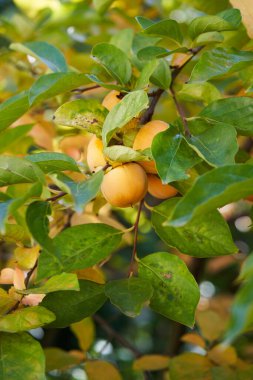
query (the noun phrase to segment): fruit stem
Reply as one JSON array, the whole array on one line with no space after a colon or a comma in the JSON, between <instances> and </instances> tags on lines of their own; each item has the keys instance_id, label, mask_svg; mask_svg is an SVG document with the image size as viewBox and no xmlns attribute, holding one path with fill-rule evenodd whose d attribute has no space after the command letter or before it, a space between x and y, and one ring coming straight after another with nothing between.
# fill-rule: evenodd
<instances>
[{"instance_id":1,"label":"fruit stem","mask_svg":"<svg viewBox=\"0 0 253 380\"><path fill-rule=\"evenodd\" d=\"M144 201L144 199L142 199L139 204L136 220L133 226L134 232L134 239L132 253L130 264L128 277L131 278L134 272L134 263L136 260L137 249L138 231L139 224L141 212Z\"/></svg>"}]
</instances>

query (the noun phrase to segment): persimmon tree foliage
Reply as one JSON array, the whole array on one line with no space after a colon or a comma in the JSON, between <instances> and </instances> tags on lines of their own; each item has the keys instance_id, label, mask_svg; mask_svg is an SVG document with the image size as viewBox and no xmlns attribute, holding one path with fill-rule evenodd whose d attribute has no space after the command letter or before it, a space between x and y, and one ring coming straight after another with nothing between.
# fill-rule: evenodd
<instances>
[{"instance_id":1,"label":"persimmon tree foliage","mask_svg":"<svg viewBox=\"0 0 253 380\"><path fill-rule=\"evenodd\" d=\"M240 335L252 329L252 255L244 262L239 279L242 283L224 320L211 312L203 318L205 307L197 318L198 330L194 330L196 310L200 300L199 275L203 263L221 256L242 257L232 235L223 206L243 204L245 214L249 214L253 189L252 143L253 127L253 55L251 34L244 7L240 10L224 1L207 2L186 1L180 12L196 9L193 18L180 23L168 13L181 7L180 2L164 2L164 12L144 2L129 3L129 10L118 1L71 2L62 6L71 16L57 20L45 9L34 10L34 15L26 2L16 1L20 13L15 13L23 21L1 40L3 56L1 75L5 74L0 109L0 219L2 247L7 251L1 260L0 293L0 380L73 378L72 368L83 368L89 380L106 379L252 379L253 367L243 358L239 359L233 344ZM170 359L166 352L144 355L127 340L118 335L100 315L99 310L110 302L117 311L130 318L138 317L144 309L176 322L185 344L199 347L196 354L190 349ZM93 319L113 338L132 352L133 357L127 371L93 353L91 348L94 337ZM43 348L33 336L33 330L40 327L61 329L69 326L78 340L80 351L68 352L55 347ZM81 30L81 21L88 22L89 41L86 45L71 23ZM157 235L157 249L141 250L141 242L151 236ZM76 51L70 43L61 43L68 27L69 36L76 33ZM6 32L15 25L14 18L8 22L4 16L1 21ZM63 36L51 39L59 27L64 29ZM117 257L126 252L125 260L117 262ZM102 25L98 33L92 21ZM85 56L78 55L84 44ZM17 28L28 30L23 35Z\"/></svg>"}]
</instances>

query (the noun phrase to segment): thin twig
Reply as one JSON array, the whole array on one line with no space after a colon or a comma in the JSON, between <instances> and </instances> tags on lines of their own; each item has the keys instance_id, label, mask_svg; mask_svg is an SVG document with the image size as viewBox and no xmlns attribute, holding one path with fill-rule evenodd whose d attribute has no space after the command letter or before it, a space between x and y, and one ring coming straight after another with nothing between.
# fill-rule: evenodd
<instances>
[{"instance_id":1,"label":"thin twig","mask_svg":"<svg viewBox=\"0 0 253 380\"><path fill-rule=\"evenodd\" d=\"M140 357L142 355L136 347L134 346L127 340L122 336L115 331L100 315L96 314L92 316L94 317L93 318L109 336L109 337L113 337L116 340L123 346L128 349L133 353L136 358Z\"/></svg>"},{"instance_id":2,"label":"thin twig","mask_svg":"<svg viewBox=\"0 0 253 380\"><path fill-rule=\"evenodd\" d=\"M71 92L74 92L81 93L85 92L95 89L102 87L99 85L93 85L95 86L87 87L82 87L71 90Z\"/></svg>"},{"instance_id":3,"label":"thin twig","mask_svg":"<svg viewBox=\"0 0 253 380\"><path fill-rule=\"evenodd\" d=\"M134 224L134 239L132 253L130 264L129 272L128 277L131 277L134 271L134 264L136 256L137 250L138 231L138 229L140 218L142 208L144 200L144 199L140 201L137 214L136 220Z\"/></svg>"},{"instance_id":4,"label":"thin twig","mask_svg":"<svg viewBox=\"0 0 253 380\"><path fill-rule=\"evenodd\" d=\"M182 121L186 137L191 137L191 133L188 126L186 116L183 108L179 102L178 102L174 89L174 84L175 80L177 77L181 72L186 65L194 58L197 53L201 51L204 47L205 46L201 46L194 48L188 50L193 54L182 64L182 65L174 69L172 73L172 78L170 88L171 94L177 110L180 117Z\"/></svg>"},{"instance_id":5,"label":"thin twig","mask_svg":"<svg viewBox=\"0 0 253 380\"><path fill-rule=\"evenodd\" d=\"M52 202L59 199L60 198L66 195L67 195L67 193L63 191L59 193L54 196L47 198L46 201L50 201Z\"/></svg>"}]
</instances>

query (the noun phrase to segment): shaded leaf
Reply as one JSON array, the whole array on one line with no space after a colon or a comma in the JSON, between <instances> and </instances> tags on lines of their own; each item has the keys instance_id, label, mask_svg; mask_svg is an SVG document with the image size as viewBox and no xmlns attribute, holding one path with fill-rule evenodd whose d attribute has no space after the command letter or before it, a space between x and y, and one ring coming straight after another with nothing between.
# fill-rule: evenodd
<instances>
[{"instance_id":1,"label":"shaded leaf","mask_svg":"<svg viewBox=\"0 0 253 380\"><path fill-rule=\"evenodd\" d=\"M101 14L105 13L107 9L108 9L113 2L115 0L92 0L94 8L95 8L95 10Z\"/></svg>"},{"instance_id":2,"label":"shaded leaf","mask_svg":"<svg viewBox=\"0 0 253 380\"><path fill-rule=\"evenodd\" d=\"M167 252L159 252L147 256L141 260L139 260L139 277L149 281L153 287L154 291L153 296L151 299L150 306L153 310L166 317L191 327L194 323L195 310L199 300L199 291L198 286L194 278L183 261L176 256Z\"/></svg>"},{"instance_id":3,"label":"shaded leaf","mask_svg":"<svg viewBox=\"0 0 253 380\"><path fill-rule=\"evenodd\" d=\"M211 379L211 371L212 363L205 356L194 353L188 352L175 357L170 360L169 367L169 372L171 380L185 379L192 380L196 380Z\"/></svg>"},{"instance_id":4,"label":"shaded leaf","mask_svg":"<svg viewBox=\"0 0 253 380\"><path fill-rule=\"evenodd\" d=\"M6 313L15 305L17 301L8 294L4 289L0 288L0 316L4 315Z\"/></svg>"},{"instance_id":5,"label":"shaded leaf","mask_svg":"<svg viewBox=\"0 0 253 380\"><path fill-rule=\"evenodd\" d=\"M80 291L63 291L51 293L46 296L43 300L41 304L42 305L53 312L57 319L48 326L51 327L63 328L71 324L79 321L95 313L104 303L106 299L104 292L104 286L90 281L79 280Z\"/></svg>"},{"instance_id":6,"label":"shaded leaf","mask_svg":"<svg viewBox=\"0 0 253 380\"><path fill-rule=\"evenodd\" d=\"M144 89L149 85L150 78L154 72L158 64L159 63L155 60L150 60L149 62L145 64L145 65L141 71L140 75L137 80L135 86L135 90L139 90Z\"/></svg>"},{"instance_id":7,"label":"shaded leaf","mask_svg":"<svg viewBox=\"0 0 253 380\"><path fill-rule=\"evenodd\" d=\"M127 279L119 280L115 280L107 283L105 287L105 292L106 296L110 299L111 303L120 309L122 313L123 313L130 317L135 317L140 314L144 305L148 303L153 294L153 289L149 282L139 278L133 277Z\"/></svg>"},{"instance_id":8,"label":"shaded leaf","mask_svg":"<svg viewBox=\"0 0 253 380\"><path fill-rule=\"evenodd\" d=\"M30 232L35 240L43 247L45 247L50 250L54 251L53 243L52 239L48 236L49 232L49 222L48 217L51 213L51 206L49 202L43 201L35 201L28 206L26 213L26 222Z\"/></svg>"},{"instance_id":9,"label":"shaded leaf","mask_svg":"<svg viewBox=\"0 0 253 380\"><path fill-rule=\"evenodd\" d=\"M100 189L101 184L103 180L104 173L102 169L85 180L80 182L75 182L70 178L64 175L58 176L59 180L63 182L70 190L71 194L73 197L75 205L74 206L75 211L82 212L84 208L91 200L95 198Z\"/></svg>"},{"instance_id":10,"label":"shaded leaf","mask_svg":"<svg viewBox=\"0 0 253 380\"><path fill-rule=\"evenodd\" d=\"M150 79L151 82L160 88L165 90L169 88L171 83L171 72L169 64L165 59L160 59L158 64L153 73Z\"/></svg>"},{"instance_id":11,"label":"shaded leaf","mask_svg":"<svg viewBox=\"0 0 253 380\"><path fill-rule=\"evenodd\" d=\"M170 246L177 248L181 252L196 257L212 257L236 253L238 250L233 241L231 233L227 224L223 218L217 210L214 210L208 213L204 213L195 217L188 223L185 226L176 228L164 225L164 222L170 218L174 208L180 200L180 198L174 198L165 201L152 209L152 223L156 232L163 241Z\"/></svg>"}]
</instances>

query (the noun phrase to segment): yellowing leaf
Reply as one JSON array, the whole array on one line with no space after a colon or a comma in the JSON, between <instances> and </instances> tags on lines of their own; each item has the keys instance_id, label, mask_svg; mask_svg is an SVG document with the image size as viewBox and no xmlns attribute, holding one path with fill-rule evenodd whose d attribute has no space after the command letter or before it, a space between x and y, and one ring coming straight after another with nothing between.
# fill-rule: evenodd
<instances>
[{"instance_id":1,"label":"yellowing leaf","mask_svg":"<svg viewBox=\"0 0 253 380\"><path fill-rule=\"evenodd\" d=\"M100 380L104 379L117 380L123 380L119 372L118 371L111 363L97 360L98 361L90 361L85 364L85 370L88 376L88 380Z\"/></svg>"},{"instance_id":2,"label":"yellowing leaf","mask_svg":"<svg viewBox=\"0 0 253 380\"><path fill-rule=\"evenodd\" d=\"M29 269L33 268L35 264L38 257L40 248L39 246L36 246L31 248L23 247L17 247L14 252L14 255L17 262L20 267L25 270L25 269Z\"/></svg>"},{"instance_id":3,"label":"yellowing leaf","mask_svg":"<svg viewBox=\"0 0 253 380\"><path fill-rule=\"evenodd\" d=\"M184 342L201 347L205 349L205 342L203 338L197 334L193 333L187 333L189 334L184 334L181 339Z\"/></svg>"},{"instance_id":4,"label":"yellowing leaf","mask_svg":"<svg viewBox=\"0 0 253 380\"><path fill-rule=\"evenodd\" d=\"M216 364L219 365L234 365L237 361L237 355L235 350L234 347L230 346L225 346L221 344L219 344L212 348L208 353L208 358Z\"/></svg>"},{"instance_id":5,"label":"yellowing leaf","mask_svg":"<svg viewBox=\"0 0 253 380\"><path fill-rule=\"evenodd\" d=\"M169 358L168 356L160 355L143 355L143 356L139 358L134 361L133 367L135 370L150 371L155 371L165 369L169 368L168 367L169 362Z\"/></svg>"},{"instance_id":6,"label":"yellowing leaf","mask_svg":"<svg viewBox=\"0 0 253 380\"><path fill-rule=\"evenodd\" d=\"M217 339L221 336L225 329L227 324L227 321L223 319L221 315L212 310L207 310L203 311L197 311L196 317L196 321L201 330L203 337L210 341L216 340Z\"/></svg>"},{"instance_id":7,"label":"yellowing leaf","mask_svg":"<svg viewBox=\"0 0 253 380\"><path fill-rule=\"evenodd\" d=\"M88 317L84 319L79 322L72 324L71 327L72 332L74 333L78 340L80 348L85 352L89 349L94 340L95 334L95 327L92 319Z\"/></svg>"},{"instance_id":8,"label":"yellowing leaf","mask_svg":"<svg viewBox=\"0 0 253 380\"><path fill-rule=\"evenodd\" d=\"M77 275L78 279L87 280L95 282L100 284L104 284L105 283L105 279L103 271L98 267L97 266L93 266L93 267L83 269L75 271L75 272Z\"/></svg>"},{"instance_id":9,"label":"yellowing leaf","mask_svg":"<svg viewBox=\"0 0 253 380\"><path fill-rule=\"evenodd\" d=\"M243 23L247 31L249 37L252 38L253 38L253 25L252 21L253 17L253 5L252 0L230 0L231 5L235 8L239 9L241 13Z\"/></svg>"},{"instance_id":10,"label":"yellowing leaf","mask_svg":"<svg viewBox=\"0 0 253 380\"><path fill-rule=\"evenodd\" d=\"M0 289L0 315L3 315L14 306L17 301L13 298L6 292L1 288Z\"/></svg>"}]
</instances>

